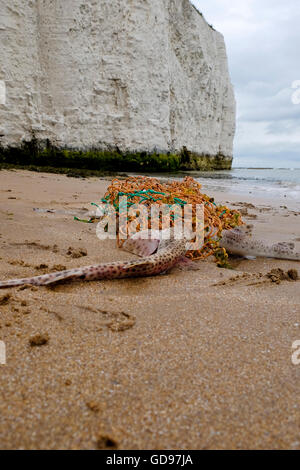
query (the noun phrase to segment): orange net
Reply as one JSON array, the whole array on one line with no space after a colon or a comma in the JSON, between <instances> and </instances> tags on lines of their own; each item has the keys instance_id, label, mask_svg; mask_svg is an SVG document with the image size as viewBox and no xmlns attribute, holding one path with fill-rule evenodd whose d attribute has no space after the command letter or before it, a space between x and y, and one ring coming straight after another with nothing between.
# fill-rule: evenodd
<instances>
[{"instance_id":1,"label":"orange net","mask_svg":"<svg viewBox=\"0 0 300 470\"><path fill-rule=\"evenodd\" d=\"M117 214L119 214L119 206L120 198L126 196L128 200L128 206L135 204L143 204L149 209L154 203L159 205L166 204L173 207L174 203L182 208L188 203L192 211L193 229L196 225L196 205L203 205L204 211L204 243L201 249L187 252L187 256L194 260L203 259L214 254L219 262L221 260L226 261L227 255L224 249L220 249L219 243L223 230L230 229L243 224L240 213L236 210L229 209L227 206L215 204L214 199L201 192L201 184L191 177L186 177L181 181L169 181L163 182L156 178L138 176L140 177L130 177L124 180L114 179L108 188L106 193L102 201L115 207ZM166 228L165 222L161 216L159 229ZM174 218L168 218L167 223L172 226L174 225ZM148 216L146 223L149 229L151 228L151 220ZM120 247L123 242L118 231L118 243ZM134 218L131 216L127 218L128 226ZM117 230L121 230L121 223Z\"/></svg>"}]
</instances>

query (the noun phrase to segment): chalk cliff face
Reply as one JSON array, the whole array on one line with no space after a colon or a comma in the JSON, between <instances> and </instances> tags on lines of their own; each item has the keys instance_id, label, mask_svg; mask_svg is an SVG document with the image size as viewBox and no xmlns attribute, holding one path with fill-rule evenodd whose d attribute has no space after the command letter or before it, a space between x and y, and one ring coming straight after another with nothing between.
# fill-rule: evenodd
<instances>
[{"instance_id":1,"label":"chalk cliff face","mask_svg":"<svg viewBox=\"0 0 300 470\"><path fill-rule=\"evenodd\" d=\"M0 104L0 138L3 146L15 146L35 135L39 141L49 141L59 147L85 149L118 147L121 151L180 152L184 146L193 153L212 157L212 162L217 158L219 167L230 165L235 125L235 101L228 71L226 52L222 35L211 28L188 0L1 0L0 28L0 79L6 83L6 104Z\"/></svg>"}]
</instances>

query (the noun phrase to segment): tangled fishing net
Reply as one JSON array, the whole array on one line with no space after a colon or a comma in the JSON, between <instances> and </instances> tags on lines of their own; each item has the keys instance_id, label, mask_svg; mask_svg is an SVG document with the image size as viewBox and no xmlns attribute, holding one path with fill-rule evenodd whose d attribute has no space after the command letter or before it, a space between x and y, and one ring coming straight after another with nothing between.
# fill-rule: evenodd
<instances>
[{"instance_id":1,"label":"tangled fishing net","mask_svg":"<svg viewBox=\"0 0 300 470\"><path fill-rule=\"evenodd\" d=\"M120 202L125 195L127 199L127 205L126 209L135 204L143 204L149 209L154 203L159 205L166 204L170 206L177 205L182 209L188 203L192 209L193 229L196 224L196 205L203 205L204 209L204 243L201 249L187 252L187 255L190 259L195 260L204 259L214 254L220 267L225 265L228 257L224 248L220 248L219 244L223 230L230 229L243 224L240 213L223 205L216 205L213 198L201 192L201 184L191 177L187 177L182 181L170 181L162 182L153 177L130 177L124 180L114 179L108 188L102 201L102 203L114 205L117 215L120 214ZM120 236L121 225L117 225L118 244L121 246L123 241ZM169 226L173 226L175 218L169 217L167 221ZM129 215L127 219L127 224L130 224L135 217ZM165 228L162 215L159 229ZM149 229L151 228L151 220L148 218L146 223Z\"/></svg>"}]
</instances>

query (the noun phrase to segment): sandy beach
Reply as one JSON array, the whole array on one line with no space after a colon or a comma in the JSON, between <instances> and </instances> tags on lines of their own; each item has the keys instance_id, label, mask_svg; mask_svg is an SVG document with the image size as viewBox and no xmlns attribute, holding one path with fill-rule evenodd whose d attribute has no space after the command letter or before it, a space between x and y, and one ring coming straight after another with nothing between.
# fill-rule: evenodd
<instances>
[{"instance_id":1,"label":"sandy beach","mask_svg":"<svg viewBox=\"0 0 300 470\"><path fill-rule=\"evenodd\" d=\"M292 364L292 343L300 338L300 280L275 282L268 274L273 269L300 270L300 262L261 258L253 260L231 259L234 270L218 268L213 259L198 262L198 270L186 271L176 267L168 274L147 278L92 282L74 282L53 287L1 289L0 294L0 340L6 345L6 365L0 365L0 449L300 449L300 416L299 393L300 367ZM63 175L3 170L0 174L0 280L43 274L56 270L134 257L117 248L115 240L100 242L94 233L97 226L74 221L73 215L84 213L103 196L109 181L97 178L69 178ZM210 195L243 213L245 222L254 225L255 233L271 242L285 241L294 242L300 250L300 212L277 201L220 192Z\"/></svg>"}]
</instances>

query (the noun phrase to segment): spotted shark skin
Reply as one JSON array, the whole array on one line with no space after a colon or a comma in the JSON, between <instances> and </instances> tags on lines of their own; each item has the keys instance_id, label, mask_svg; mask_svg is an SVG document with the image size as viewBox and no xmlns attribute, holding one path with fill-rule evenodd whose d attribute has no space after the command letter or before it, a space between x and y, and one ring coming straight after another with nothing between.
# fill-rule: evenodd
<instances>
[{"instance_id":1,"label":"spotted shark skin","mask_svg":"<svg viewBox=\"0 0 300 470\"><path fill-rule=\"evenodd\" d=\"M0 288L4 288L15 287L25 285L44 286L66 280L85 280L87 281L109 279L119 279L133 277L140 277L156 275L167 271L183 260L187 250L187 240L183 238L179 240L173 239L167 240L163 240L160 233L153 239L149 240L141 238L141 231L136 238L129 239L124 243L123 248L127 251L135 253L143 258L130 261L105 263L51 273L39 276L5 281L0 282ZM224 231L220 245L226 249L229 253L247 257L254 257L258 256L292 260L300 260L300 253L294 252L294 243L279 243L268 246L265 242L253 239L249 237L246 231L241 228L237 228L232 230Z\"/></svg>"},{"instance_id":2,"label":"spotted shark skin","mask_svg":"<svg viewBox=\"0 0 300 470\"><path fill-rule=\"evenodd\" d=\"M220 245L225 248L228 253L241 256L248 258L263 257L292 260L300 261L300 253L295 251L295 247L294 243L280 242L269 246L265 241L256 239L249 236L245 228L236 228L235 229L224 231Z\"/></svg>"},{"instance_id":3,"label":"spotted shark skin","mask_svg":"<svg viewBox=\"0 0 300 470\"><path fill-rule=\"evenodd\" d=\"M119 279L133 277L140 277L156 275L167 271L179 262L184 256L187 250L186 245L186 239L176 240L173 239L162 243L158 240L139 240L135 243L131 240L127 240L127 247L128 251L133 251L137 254L142 255L148 255L141 258L130 261L105 263L51 273L39 276L0 282L0 288L6 288L26 285L43 286L66 280L85 280L87 281L109 279ZM156 253L152 254L155 250L157 249Z\"/></svg>"}]
</instances>

